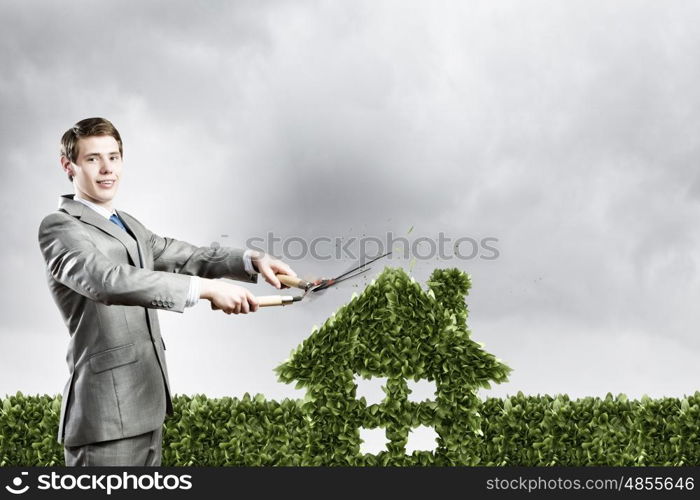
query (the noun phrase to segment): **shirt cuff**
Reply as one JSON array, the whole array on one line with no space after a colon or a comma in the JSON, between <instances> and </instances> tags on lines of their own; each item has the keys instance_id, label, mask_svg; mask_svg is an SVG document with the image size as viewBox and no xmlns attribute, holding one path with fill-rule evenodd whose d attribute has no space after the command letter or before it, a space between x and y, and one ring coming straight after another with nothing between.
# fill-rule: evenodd
<instances>
[{"instance_id":1,"label":"shirt cuff","mask_svg":"<svg viewBox=\"0 0 700 500\"><path fill-rule=\"evenodd\" d=\"M197 276L191 276L186 303L185 302L185 307L191 307L197 304L199 300L200 296L200 278Z\"/></svg>"},{"instance_id":2,"label":"shirt cuff","mask_svg":"<svg viewBox=\"0 0 700 500\"><path fill-rule=\"evenodd\" d=\"M258 273L255 269L252 263L252 259L253 251L250 249L246 249L243 255L243 259L245 271L250 275L254 275Z\"/></svg>"}]
</instances>

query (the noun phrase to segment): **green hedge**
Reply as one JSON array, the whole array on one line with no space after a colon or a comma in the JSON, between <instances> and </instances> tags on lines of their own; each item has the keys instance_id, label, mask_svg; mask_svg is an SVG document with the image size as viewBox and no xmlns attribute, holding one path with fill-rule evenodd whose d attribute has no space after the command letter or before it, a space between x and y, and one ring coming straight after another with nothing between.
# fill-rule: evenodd
<instances>
[{"instance_id":1,"label":"green hedge","mask_svg":"<svg viewBox=\"0 0 700 500\"><path fill-rule=\"evenodd\" d=\"M166 420L164 432L163 465L187 465L218 466L235 465L256 466L277 465L284 466L300 464L300 458L308 440L308 426L300 409L301 401L285 399L281 402L267 401L259 394L252 398L247 394L241 399L233 398L209 399L202 395L192 397L180 395L173 398L174 416Z\"/></svg>"},{"instance_id":2,"label":"green hedge","mask_svg":"<svg viewBox=\"0 0 700 500\"><path fill-rule=\"evenodd\" d=\"M572 401L565 394L555 397L518 395L504 400L488 399L482 404L484 441L479 453L482 465L528 465L539 466L560 465L669 466L700 465L700 392L696 392L692 397L630 400L623 395L614 397L609 393L604 399L589 397Z\"/></svg>"},{"instance_id":3,"label":"green hedge","mask_svg":"<svg viewBox=\"0 0 700 500\"><path fill-rule=\"evenodd\" d=\"M489 398L480 402L481 428L483 435L466 454L475 459L471 463L494 466L601 465L637 466L664 465L700 465L700 391L690 397L629 400L624 395L572 400L565 396L527 396L520 394L503 399ZM209 399L201 395L192 397L179 395L173 399L175 414L166 420L163 450L163 465L259 466L272 465L303 465L315 462L309 454L309 423L302 410L302 400L267 401L260 394L254 397ZM55 441L61 396L26 396L18 393L3 399L0 409L0 466L47 466L63 464L63 448ZM388 453L356 458L357 465L442 465L431 453L419 452L411 456L398 456Z\"/></svg>"}]
</instances>

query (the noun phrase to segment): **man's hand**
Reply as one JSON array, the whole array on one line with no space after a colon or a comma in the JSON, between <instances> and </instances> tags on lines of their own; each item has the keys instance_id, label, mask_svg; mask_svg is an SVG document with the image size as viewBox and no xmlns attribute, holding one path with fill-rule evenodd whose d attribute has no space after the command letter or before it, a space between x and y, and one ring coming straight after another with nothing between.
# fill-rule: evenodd
<instances>
[{"instance_id":1,"label":"man's hand","mask_svg":"<svg viewBox=\"0 0 700 500\"><path fill-rule=\"evenodd\" d=\"M259 307L258 301L252 293L245 288L225 281L213 279L201 279L200 292L200 297L210 301L212 309L221 309L227 314L244 314L257 311Z\"/></svg>"},{"instance_id":2,"label":"man's hand","mask_svg":"<svg viewBox=\"0 0 700 500\"><path fill-rule=\"evenodd\" d=\"M288 265L281 261L261 252L254 252L251 258L251 262L256 270L261 273L267 282L276 288L289 288L288 286L281 284L275 274L283 274L291 276L298 276Z\"/></svg>"}]
</instances>

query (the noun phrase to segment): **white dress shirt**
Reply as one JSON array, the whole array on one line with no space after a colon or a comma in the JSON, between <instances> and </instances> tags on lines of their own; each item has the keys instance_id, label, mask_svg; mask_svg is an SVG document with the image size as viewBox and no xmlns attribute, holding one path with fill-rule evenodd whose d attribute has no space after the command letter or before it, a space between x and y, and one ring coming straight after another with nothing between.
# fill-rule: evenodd
<instances>
[{"instance_id":1,"label":"white dress shirt","mask_svg":"<svg viewBox=\"0 0 700 500\"><path fill-rule=\"evenodd\" d=\"M185 307L192 307L199 301L200 289L200 278L197 276L192 276L190 282ZM74 195L74 200L83 204L105 218L109 220L112 215L116 215L116 210L112 209L111 213L108 209L81 198L77 195ZM258 274L252 263L252 250L248 249L243 254L244 267L247 273L251 275Z\"/></svg>"}]
</instances>

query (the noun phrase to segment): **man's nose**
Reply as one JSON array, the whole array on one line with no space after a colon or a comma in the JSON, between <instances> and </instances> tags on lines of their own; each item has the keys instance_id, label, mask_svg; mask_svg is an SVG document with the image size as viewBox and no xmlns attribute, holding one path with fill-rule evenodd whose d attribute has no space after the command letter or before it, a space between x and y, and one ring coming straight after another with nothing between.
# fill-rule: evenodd
<instances>
[{"instance_id":1,"label":"man's nose","mask_svg":"<svg viewBox=\"0 0 700 500\"><path fill-rule=\"evenodd\" d=\"M100 168L101 173L110 173L113 169L112 165L107 161L102 160L101 163L101 170Z\"/></svg>"}]
</instances>

